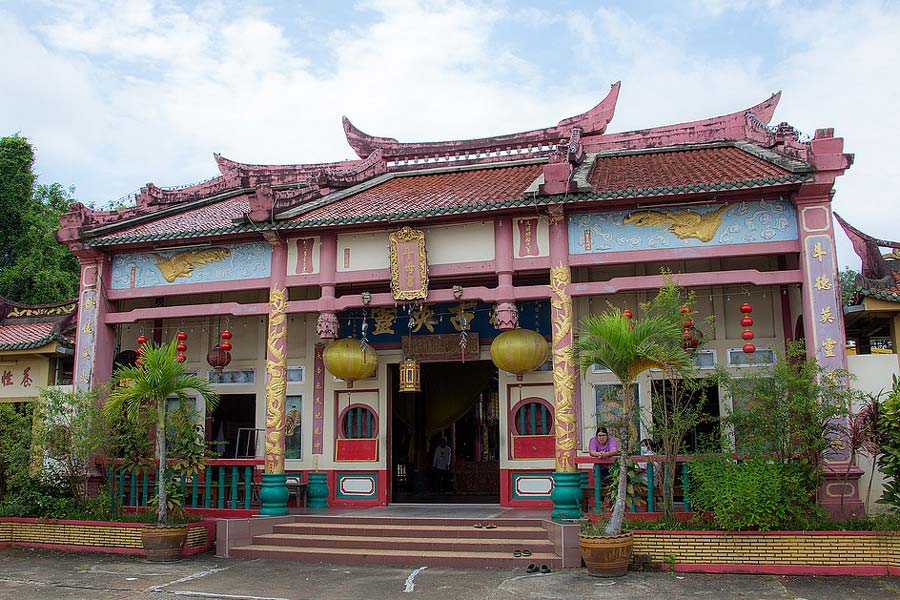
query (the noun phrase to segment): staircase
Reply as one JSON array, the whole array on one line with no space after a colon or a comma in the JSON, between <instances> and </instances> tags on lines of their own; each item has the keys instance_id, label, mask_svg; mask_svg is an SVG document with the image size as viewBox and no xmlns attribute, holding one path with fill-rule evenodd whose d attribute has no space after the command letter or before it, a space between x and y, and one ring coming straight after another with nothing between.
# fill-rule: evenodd
<instances>
[{"instance_id":1,"label":"staircase","mask_svg":"<svg viewBox=\"0 0 900 600\"><path fill-rule=\"evenodd\" d=\"M230 547L230 557L257 558L359 565L517 568L525 568L532 563L560 569L562 560L549 537L548 530L540 519L503 519L495 520L375 517L298 515L294 517L294 522L275 525L270 533L254 535L250 544ZM474 527L477 522L497 524L495 529ZM517 550L529 550L532 556L516 557L512 554Z\"/></svg>"}]
</instances>

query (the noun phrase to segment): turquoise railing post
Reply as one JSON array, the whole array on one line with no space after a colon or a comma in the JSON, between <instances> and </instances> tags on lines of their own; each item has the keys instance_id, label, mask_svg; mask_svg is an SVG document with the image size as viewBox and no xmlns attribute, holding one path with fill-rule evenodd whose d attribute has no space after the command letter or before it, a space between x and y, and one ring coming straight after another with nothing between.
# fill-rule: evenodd
<instances>
[{"instance_id":1,"label":"turquoise railing post","mask_svg":"<svg viewBox=\"0 0 900 600\"><path fill-rule=\"evenodd\" d=\"M137 505L137 474L133 468L130 472L129 498L132 505Z\"/></svg>"},{"instance_id":2,"label":"turquoise railing post","mask_svg":"<svg viewBox=\"0 0 900 600\"><path fill-rule=\"evenodd\" d=\"M537 405L533 404L532 403L531 410L528 411L529 415L530 427L531 425L530 434L537 434L537 427L536 423L537 413L536 415L537 409Z\"/></svg>"},{"instance_id":3,"label":"turquoise railing post","mask_svg":"<svg viewBox=\"0 0 900 600\"><path fill-rule=\"evenodd\" d=\"M218 471L218 495L217 508L222 509L225 505L225 480L226 478L225 467L221 466L221 465L216 467Z\"/></svg>"},{"instance_id":4,"label":"turquoise railing post","mask_svg":"<svg viewBox=\"0 0 900 600\"><path fill-rule=\"evenodd\" d=\"M244 469L244 509L250 509L251 505L252 487L252 481L253 467L248 465Z\"/></svg>"},{"instance_id":5,"label":"turquoise railing post","mask_svg":"<svg viewBox=\"0 0 900 600\"><path fill-rule=\"evenodd\" d=\"M196 509L198 501L198 482L200 473L198 469L198 471L192 475L191 501L191 507Z\"/></svg>"},{"instance_id":6,"label":"turquoise railing post","mask_svg":"<svg viewBox=\"0 0 900 600\"><path fill-rule=\"evenodd\" d=\"M119 467L118 474L118 489L120 497L120 500L123 506L126 504L125 501L126 490L125 489L125 471L124 467Z\"/></svg>"},{"instance_id":7,"label":"turquoise railing post","mask_svg":"<svg viewBox=\"0 0 900 600\"><path fill-rule=\"evenodd\" d=\"M211 508L211 490L212 470L212 466L207 466L205 470L205 484L204 505L203 503L204 508Z\"/></svg>"},{"instance_id":8,"label":"turquoise railing post","mask_svg":"<svg viewBox=\"0 0 900 600\"><path fill-rule=\"evenodd\" d=\"M687 463L682 463L682 475L683 495L683 499L684 509L686 513L691 511L690 499L689 494L689 468Z\"/></svg>"},{"instance_id":9,"label":"turquoise railing post","mask_svg":"<svg viewBox=\"0 0 900 600\"><path fill-rule=\"evenodd\" d=\"M115 493L114 465L110 464L107 469L108 492L110 503L110 512L114 514L116 510Z\"/></svg>"},{"instance_id":10,"label":"turquoise railing post","mask_svg":"<svg viewBox=\"0 0 900 600\"><path fill-rule=\"evenodd\" d=\"M600 513L602 503L601 494L602 489L601 470L601 466L599 463L595 463L593 467L594 483L594 509L595 513Z\"/></svg>"},{"instance_id":11,"label":"turquoise railing post","mask_svg":"<svg viewBox=\"0 0 900 600\"><path fill-rule=\"evenodd\" d=\"M654 467L654 463L648 460L646 468L647 486L647 508L648 512L655 512L655 486Z\"/></svg>"},{"instance_id":12,"label":"turquoise railing post","mask_svg":"<svg viewBox=\"0 0 900 600\"><path fill-rule=\"evenodd\" d=\"M146 470L142 470L141 473L142 484L141 487L141 506L146 506L148 502L150 473Z\"/></svg>"},{"instance_id":13,"label":"turquoise railing post","mask_svg":"<svg viewBox=\"0 0 900 600\"><path fill-rule=\"evenodd\" d=\"M230 504L230 508L235 509L237 508L238 496L239 472L239 466L231 466L231 485Z\"/></svg>"}]
</instances>

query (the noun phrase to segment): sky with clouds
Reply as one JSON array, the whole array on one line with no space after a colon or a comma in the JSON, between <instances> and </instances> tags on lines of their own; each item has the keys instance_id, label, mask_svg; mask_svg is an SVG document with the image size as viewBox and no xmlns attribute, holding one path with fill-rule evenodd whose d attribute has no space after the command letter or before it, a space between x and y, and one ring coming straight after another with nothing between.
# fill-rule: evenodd
<instances>
[{"instance_id":1,"label":"sky with clouds","mask_svg":"<svg viewBox=\"0 0 900 600\"><path fill-rule=\"evenodd\" d=\"M487 136L548 126L595 105L618 79L623 83L610 133L680 122L746 109L781 89L783 96L773 122L787 121L808 135L830 126L856 157L854 167L836 182L835 210L859 228L880 238L900 239L900 70L900 3L721 0L615 2L516 0L415 2L411 0L232 2L0 0L0 37L5 57L0 62L0 136L19 132L35 144L40 182L75 186L78 200L100 206L133 192L148 181L164 187L185 184L218 175L211 153L250 163L322 162L354 157L342 132L340 116L347 115L362 131L412 142ZM859 264L842 232L838 232L839 262L857 269Z\"/></svg>"}]
</instances>

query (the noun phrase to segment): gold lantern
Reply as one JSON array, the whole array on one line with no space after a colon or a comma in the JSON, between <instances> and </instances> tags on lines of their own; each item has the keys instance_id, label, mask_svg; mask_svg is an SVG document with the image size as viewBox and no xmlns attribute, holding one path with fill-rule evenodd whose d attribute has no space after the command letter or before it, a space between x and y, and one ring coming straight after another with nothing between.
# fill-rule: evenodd
<instances>
[{"instance_id":1,"label":"gold lantern","mask_svg":"<svg viewBox=\"0 0 900 600\"><path fill-rule=\"evenodd\" d=\"M371 377L375 372L377 365L377 355L373 347L369 346L363 349L359 340L352 338L343 338L333 342L326 347L323 354L323 361L328 372L334 376L347 382L348 388L352 388L354 380Z\"/></svg>"},{"instance_id":2,"label":"gold lantern","mask_svg":"<svg viewBox=\"0 0 900 600\"><path fill-rule=\"evenodd\" d=\"M493 342L490 349L492 361L499 369L516 374L518 382L523 379L523 375L536 369L546 361L550 352L546 339L537 332L532 330L519 328L505 331L498 336Z\"/></svg>"},{"instance_id":3,"label":"gold lantern","mask_svg":"<svg viewBox=\"0 0 900 600\"><path fill-rule=\"evenodd\" d=\"M421 392L421 374L420 363L414 358L409 357L400 362L399 367L399 392Z\"/></svg>"}]
</instances>

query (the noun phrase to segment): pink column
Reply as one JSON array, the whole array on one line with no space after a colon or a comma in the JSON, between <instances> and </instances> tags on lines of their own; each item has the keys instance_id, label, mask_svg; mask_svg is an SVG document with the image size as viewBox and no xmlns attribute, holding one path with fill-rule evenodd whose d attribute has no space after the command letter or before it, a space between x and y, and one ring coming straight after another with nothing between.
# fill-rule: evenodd
<instances>
[{"instance_id":1,"label":"pink column","mask_svg":"<svg viewBox=\"0 0 900 600\"><path fill-rule=\"evenodd\" d=\"M318 303L319 313L317 324L317 335L322 339L336 339L339 335L339 327L336 315L334 311L335 301L335 289L337 250L336 235L332 233L326 233L320 237L320 276L321 296Z\"/></svg>"},{"instance_id":2,"label":"pink column","mask_svg":"<svg viewBox=\"0 0 900 600\"><path fill-rule=\"evenodd\" d=\"M85 250L80 250L75 252L79 259L81 268L77 330L73 379L76 389L85 391L97 388L108 381L112 372L115 335L114 328L105 324L106 316L110 311L109 303L105 296L110 277L111 266L107 256Z\"/></svg>"},{"instance_id":3,"label":"pink column","mask_svg":"<svg viewBox=\"0 0 900 600\"><path fill-rule=\"evenodd\" d=\"M495 318L498 330L515 329L518 325L518 310L514 301L513 278L514 271L513 246L513 231L512 220L507 217L496 218L494 223L495 243L495 266L498 276L497 301L495 311Z\"/></svg>"}]
</instances>

